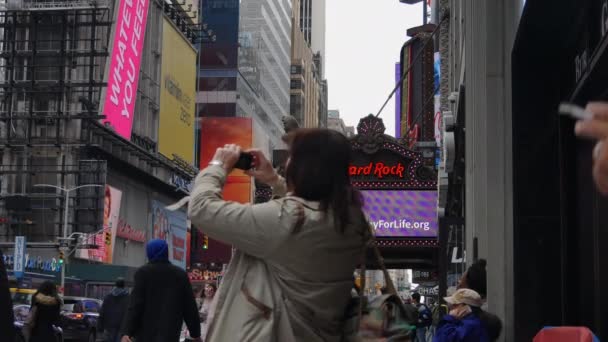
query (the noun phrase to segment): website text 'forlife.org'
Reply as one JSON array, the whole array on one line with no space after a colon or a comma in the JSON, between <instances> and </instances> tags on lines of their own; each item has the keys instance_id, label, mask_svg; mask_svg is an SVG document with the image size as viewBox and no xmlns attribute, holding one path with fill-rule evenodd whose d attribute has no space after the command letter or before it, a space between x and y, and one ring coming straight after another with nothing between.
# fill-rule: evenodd
<instances>
[{"instance_id":1,"label":"website text 'forlife.org'","mask_svg":"<svg viewBox=\"0 0 608 342\"><path fill-rule=\"evenodd\" d=\"M415 230L421 229L427 231L431 229L430 222L426 222L410 221L403 219L399 220L370 220L370 224L371 223L375 230L382 229L417 229Z\"/></svg>"}]
</instances>

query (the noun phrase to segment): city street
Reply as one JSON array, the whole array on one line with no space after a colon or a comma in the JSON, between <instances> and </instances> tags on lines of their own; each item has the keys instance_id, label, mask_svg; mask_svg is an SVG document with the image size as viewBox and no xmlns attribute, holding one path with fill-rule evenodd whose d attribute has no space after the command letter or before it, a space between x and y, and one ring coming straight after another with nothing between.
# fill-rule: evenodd
<instances>
[{"instance_id":1,"label":"city street","mask_svg":"<svg viewBox=\"0 0 608 342\"><path fill-rule=\"evenodd\" d=\"M608 0L0 0L0 342L77 341L106 342L249 341L593 342L608 338L608 295L608 252L602 248L608 234Z\"/></svg>"}]
</instances>

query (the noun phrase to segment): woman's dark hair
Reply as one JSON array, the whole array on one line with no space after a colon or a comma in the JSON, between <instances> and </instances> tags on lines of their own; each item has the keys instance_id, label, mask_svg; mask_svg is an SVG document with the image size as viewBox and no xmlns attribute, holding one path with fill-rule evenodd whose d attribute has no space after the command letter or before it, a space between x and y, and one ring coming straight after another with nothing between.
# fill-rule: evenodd
<instances>
[{"instance_id":1,"label":"woman's dark hair","mask_svg":"<svg viewBox=\"0 0 608 342\"><path fill-rule=\"evenodd\" d=\"M503 327L502 322L498 316L488 312L476 307L471 307L472 311L480 320L485 328L489 338L491 342L497 341L500 336L502 332Z\"/></svg>"},{"instance_id":2,"label":"woman's dark hair","mask_svg":"<svg viewBox=\"0 0 608 342\"><path fill-rule=\"evenodd\" d=\"M487 286L486 263L486 259L479 259L472 264L466 273L466 279L468 288L473 290L479 293L482 298L486 298L487 292Z\"/></svg>"},{"instance_id":3,"label":"woman's dark hair","mask_svg":"<svg viewBox=\"0 0 608 342\"><path fill-rule=\"evenodd\" d=\"M320 202L320 209L326 213L331 210L334 220L334 224L340 232L344 232L346 226L350 223L349 218L350 209L354 206L360 208L362 204L361 195L351 184L348 170L352 157L352 151L351 144L345 136L334 130L312 128L314 129L299 129L290 134L287 140L290 146L290 158L286 168L286 182L295 195L306 200Z\"/></svg>"},{"instance_id":4,"label":"woman's dark hair","mask_svg":"<svg viewBox=\"0 0 608 342\"><path fill-rule=\"evenodd\" d=\"M56 285L51 281L44 281L38 288L36 294L40 293L47 296L56 297L58 296L58 293Z\"/></svg>"}]
</instances>

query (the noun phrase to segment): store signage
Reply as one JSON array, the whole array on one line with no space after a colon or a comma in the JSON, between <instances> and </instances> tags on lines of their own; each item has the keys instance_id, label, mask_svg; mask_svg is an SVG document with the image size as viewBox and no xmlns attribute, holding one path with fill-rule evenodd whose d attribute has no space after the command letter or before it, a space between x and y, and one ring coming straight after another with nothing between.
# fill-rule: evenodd
<instances>
[{"instance_id":1,"label":"store signage","mask_svg":"<svg viewBox=\"0 0 608 342\"><path fill-rule=\"evenodd\" d=\"M416 290L416 292L423 296L438 296L439 292L439 287L437 286L429 287L431 286L419 286Z\"/></svg>"},{"instance_id":2,"label":"store signage","mask_svg":"<svg viewBox=\"0 0 608 342\"><path fill-rule=\"evenodd\" d=\"M172 185L173 185L179 190L181 190L189 194L192 189L192 182L185 179L176 174L172 174L171 178L170 180Z\"/></svg>"},{"instance_id":3,"label":"store signage","mask_svg":"<svg viewBox=\"0 0 608 342\"><path fill-rule=\"evenodd\" d=\"M452 254L451 263L456 264L466 263L466 251L462 251L462 254L459 258L458 255L459 247L454 247L452 251Z\"/></svg>"},{"instance_id":4,"label":"store signage","mask_svg":"<svg viewBox=\"0 0 608 342\"><path fill-rule=\"evenodd\" d=\"M44 260L39 256L30 258L29 254L25 254L25 261L23 264L25 271L37 271L58 272L61 270L61 266L57 259L54 258L50 259ZM6 255L6 253L3 257L4 262L7 268L12 268L15 264L15 260L14 255Z\"/></svg>"},{"instance_id":5,"label":"store signage","mask_svg":"<svg viewBox=\"0 0 608 342\"><path fill-rule=\"evenodd\" d=\"M438 277L437 272L429 271L415 270L413 271L412 280L415 283L437 281Z\"/></svg>"},{"instance_id":6,"label":"store signage","mask_svg":"<svg viewBox=\"0 0 608 342\"><path fill-rule=\"evenodd\" d=\"M221 271L213 271L197 269L193 269L188 272L188 276L191 281L206 281L210 280L213 281L217 280L221 277L222 273Z\"/></svg>"},{"instance_id":7,"label":"store signage","mask_svg":"<svg viewBox=\"0 0 608 342\"><path fill-rule=\"evenodd\" d=\"M186 245L185 239L182 237L172 233L171 235L172 249L173 253L172 254L174 260L181 263L185 263L185 259Z\"/></svg>"},{"instance_id":8,"label":"store signage","mask_svg":"<svg viewBox=\"0 0 608 342\"><path fill-rule=\"evenodd\" d=\"M106 117L105 122L110 124L118 134L126 139L131 140L134 109L137 96L137 92L146 25L149 0L131 0L118 2L119 5L109 64L107 91L104 103L103 113Z\"/></svg>"},{"instance_id":9,"label":"store signage","mask_svg":"<svg viewBox=\"0 0 608 342\"><path fill-rule=\"evenodd\" d=\"M118 222L117 236L125 239L144 243L146 239L145 236L145 231L132 228L132 226L122 219Z\"/></svg>"},{"instance_id":10,"label":"store signage","mask_svg":"<svg viewBox=\"0 0 608 342\"><path fill-rule=\"evenodd\" d=\"M374 163L370 163L364 166L355 166L353 165L349 166L349 175L352 176L373 176L379 179L382 179L388 176L392 176L402 178L404 178L405 167L402 163L392 164L386 164L382 162L378 162Z\"/></svg>"},{"instance_id":11,"label":"store signage","mask_svg":"<svg viewBox=\"0 0 608 342\"><path fill-rule=\"evenodd\" d=\"M23 276L25 263L25 259L26 241L24 236L16 236L15 241L14 258L13 269L14 273L17 278L21 278Z\"/></svg>"}]
</instances>

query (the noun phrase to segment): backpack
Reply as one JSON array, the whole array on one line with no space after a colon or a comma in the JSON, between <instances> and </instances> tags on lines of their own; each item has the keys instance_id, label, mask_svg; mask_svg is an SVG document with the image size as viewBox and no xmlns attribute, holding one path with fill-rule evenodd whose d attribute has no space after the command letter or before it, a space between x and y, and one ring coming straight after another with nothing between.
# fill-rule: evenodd
<instances>
[{"instance_id":1,"label":"backpack","mask_svg":"<svg viewBox=\"0 0 608 342\"><path fill-rule=\"evenodd\" d=\"M445 315L447 315L449 310L448 311L448 306L444 304L440 304L435 307L432 312L432 325L436 327L437 327Z\"/></svg>"},{"instance_id":2,"label":"backpack","mask_svg":"<svg viewBox=\"0 0 608 342\"><path fill-rule=\"evenodd\" d=\"M418 308L419 312L419 325L423 327L428 327L432 325L433 321L432 313L431 312L429 308L424 304L419 304Z\"/></svg>"},{"instance_id":3,"label":"backpack","mask_svg":"<svg viewBox=\"0 0 608 342\"><path fill-rule=\"evenodd\" d=\"M363 297L363 311L359 316L359 308L361 297L354 297L349 304L346 317L346 321L343 332L343 342L377 341L378 338L384 338L388 341L395 342L408 342L413 339L416 327L408 322L404 308L398 296L393 294L386 294L374 298L368 302L366 297Z\"/></svg>"}]
</instances>

